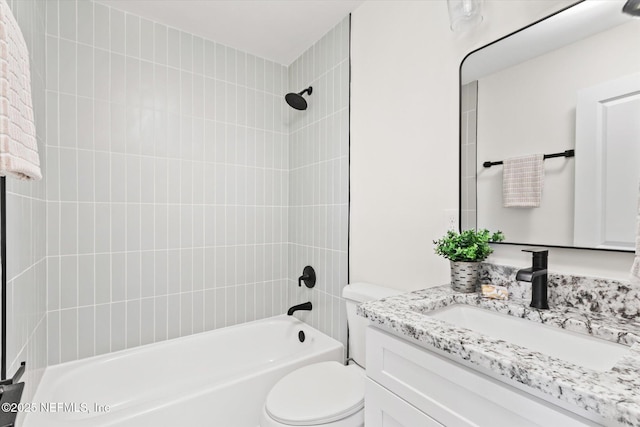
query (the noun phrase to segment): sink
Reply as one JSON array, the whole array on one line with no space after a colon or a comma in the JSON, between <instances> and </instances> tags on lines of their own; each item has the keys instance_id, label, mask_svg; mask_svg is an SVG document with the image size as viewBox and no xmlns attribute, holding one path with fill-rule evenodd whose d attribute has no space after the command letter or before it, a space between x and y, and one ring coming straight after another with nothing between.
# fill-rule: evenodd
<instances>
[{"instance_id":1,"label":"sink","mask_svg":"<svg viewBox=\"0 0 640 427\"><path fill-rule=\"evenodd\" d=\"M630 347L535 322L476 307L460 304L455 304L439 309L424 314L430 317L441 320L482 334L494 339L498 339L578 365L597 371L608 371L626 354L630 351Z\"/></svg>"}]
</instances>

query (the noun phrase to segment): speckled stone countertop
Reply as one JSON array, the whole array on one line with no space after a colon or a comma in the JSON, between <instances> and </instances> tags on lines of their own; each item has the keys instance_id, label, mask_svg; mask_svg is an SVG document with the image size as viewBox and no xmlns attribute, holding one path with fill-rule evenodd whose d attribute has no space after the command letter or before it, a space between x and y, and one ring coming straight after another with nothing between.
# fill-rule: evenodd
<instances>
[{"instance_id":1,"label":"speckled stone countertop","mask_svg":"<svg viewBox=\"0 0 640 427\"><path fill-rule=\"evenodd\" d=\"M555 398L622 425L640 426L640 318L623 315L637 309L626 305L639 303L637 294L631 295L615 295L598 305L597 309L572 304L569 297L563 297L566 304L561 304L551 298L553 285L550 278L550 310L538 310L529 307L529 300L522 299L524 293L518 294L518 284L513 280L512 297L506 301L484 299L476 293L470 294L456 293L448 285L425 289L359 305L358 314L402 336L419 341L426 348L432 347L480 368L537 390L550 397ZM592 370L537 352L429 317L423 314L453 304L466 304L572 331L589 334L595 337L629 346L630 352L621 358L611 370L603 372ZM568 286L589 287L589 281L568 279L557 275L556 280ZM594 279L590 284L597 288L602 281ZM500 272L510 276L511 271L505 266ZM609 303L614 309L601 309ZM616 284L605 283L607 290ZM489 276L497 272L492 266Z\"/></svg>"}]
</instances>

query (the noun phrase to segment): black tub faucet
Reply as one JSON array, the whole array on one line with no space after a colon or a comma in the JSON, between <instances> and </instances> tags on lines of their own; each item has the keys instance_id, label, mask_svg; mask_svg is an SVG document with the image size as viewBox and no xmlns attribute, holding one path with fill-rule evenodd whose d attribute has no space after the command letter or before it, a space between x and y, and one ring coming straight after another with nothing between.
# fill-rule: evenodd
<instances>
[{"instance_id":1,"label":"black tub faucet","mask_svg":"<svg viewBox=\"0 0 640 427\"><path fill-rule=\"evenodd\" d=\"M532 248L530 249L524 249L523 252L532 252L532 267L519 270L516 275L516 281L532 282L532 297L530 306L539 309L548 309L547 293L548 273L547 275L548 253L548 249Z\"/></svg>"},{"instance_id":2,"label":"black tub faucet","mask_svg":"<svg viewBox=\"0 0 640 427\"><path fill-rule=\"evenodd\" d=\"M294 312L299 311L311 311L312 309L312 304L311 302L307 302L305 303L299 304L292 307L288 309L287 314L287 315L291 316Z\"/></svg>"}]
</instances>

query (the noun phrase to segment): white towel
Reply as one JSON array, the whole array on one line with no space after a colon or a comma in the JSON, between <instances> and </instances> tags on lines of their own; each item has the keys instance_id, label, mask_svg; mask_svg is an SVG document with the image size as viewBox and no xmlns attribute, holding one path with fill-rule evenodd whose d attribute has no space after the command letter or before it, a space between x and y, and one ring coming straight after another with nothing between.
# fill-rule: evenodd
<instances>
[{"instance_id":1,"label":"white towel","mask_svg":"<svg viewBox=\"0 0 640 427\"><path fill-rule=\"evenodd\" d=\"M503 163L503 203L504 207L539 207L541 198L544 178L543 154L535 154L516 158L506 159Z\"/></svg>"},{"instance_id":2,"label":"white towel","mask_svg":"<svg viewBox=\"0 0 640 427\"><path fill-rule=\"evenodd\" d=\"M635 258L631 270L631 276L630 280L632 284L640 285L640 187L639 190L639 197L637 215L637 225L635 242L636 242Z\"/></svg>"},{"instance_id":3,"label":"white towel","mask_svg":"<svg viewBox=\"0 0 640 427\"><path fill-rule=\"evenodd\" d=\"M32 180L38 180L42 178L36 138L31 94L29 60L29 53L22 33L6 1L0 0L0 176L9 175L19 179Z\"/></svg>"}]
</instances>

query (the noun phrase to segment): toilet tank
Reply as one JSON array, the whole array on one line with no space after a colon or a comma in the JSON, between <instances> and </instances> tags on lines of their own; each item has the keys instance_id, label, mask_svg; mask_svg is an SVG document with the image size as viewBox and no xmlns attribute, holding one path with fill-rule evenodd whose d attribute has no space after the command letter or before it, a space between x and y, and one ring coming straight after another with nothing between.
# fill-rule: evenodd
<instances>
[{"instance_id":1,"label":"toilet tank","mask_svg":"<svg viewBox=\"0 0 640 427\"><path fill-rule=\"evenodd\" d=\"M346 301L347 320L349 329L349 357L354 359L362 367L366 366L365 356L366 352L365 338L366 328L369 323L367 319L361 317L356 314L357 305L367 301L376 300L402 293L402 291L367 283L353 283L344 287L342 295Z\"/></svg>"}]
</instances>

